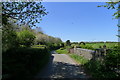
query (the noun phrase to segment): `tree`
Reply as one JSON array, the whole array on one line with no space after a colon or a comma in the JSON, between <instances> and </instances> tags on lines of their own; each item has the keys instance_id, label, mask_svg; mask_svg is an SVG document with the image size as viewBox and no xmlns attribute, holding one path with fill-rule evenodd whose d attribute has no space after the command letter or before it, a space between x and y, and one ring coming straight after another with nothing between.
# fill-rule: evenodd
<instances>
[{"instance_id":1,"label":"tree","mask_svg":"<svg viewBox=\"0 0 120 80\"><path fill-rule=\"evenodd\" d=\"M5 51L11 48L14 48L19 46L18 43L16 31L17 26L13 23L12 22L8 22L10 23L6 23L8 24L3 26L5 27L2 27L2 51Z\"/></svg>"},{"instance_id":2,"label":"tree","mask_svg":"<svg viewBox=\"0 0 120 80\"><path fill-rule=\"evenodd\" d=\"M35 26L35 23L40 22L42 16L48 15L47 14L45 7L42 7L44 6L40 3L42 2L2 2L2 14L1 13L0 15L2 15L2 43L3 43L2 46L3 48L2 48L4 52L4 49L6 50L10 48L15 47L19 45L20 37L20 35L18 40L17 36L16 32L18 31L21 31L19 27L20 26L15 25L17 24L22 25L29 25L30 27ZM25 34L27 34L26 32Z\"/></svg>"},{"instance_id":3,"label":"tree","mask_svg":"<svg viewBox=\"0 0 120 80\"><path fill-rule=\"evenodd\" d=\"M20 46L21 45L23 45L27 47L31 46L34 42L35 36L33 33L28 30L22 30L24 31L17 32L17 34Z\"/></svg>"},{"instance_id":4,"label":"tree","mask_svg":"<svg viewBox=\"0 0 120 80\"><path fill-rule=\"evenodd\" d=\"M37 44L45 44L43 45L48 44L53 44L54 43L59 44L63 41L59 38L53 37L40 32L36 32L38 33L34 32L36 33L36 37L35 42Z\"/></svg>"},{"instance_id":5,"label":"tree","mask_svg":"<svg viewBox=\"0 0 120 80\"><path fill-rule=\"evenodd\" d=\"M116 17L114 18L117 19L120 17L120 1L115 1L117 2L106 2L106 5L101 5L97 7L106 7L108 9L115 9L117 11L112 15Z\"/></svg>"},{"instance_id":6,"label":"tree","mask_svg":"<svg viewBox=\"0 0 120 80\"><path fill-rule=\"evenodd\" d=\"M61 42L60 47L65 47L64 43L62 43Z\"/></svg>"},{"instance_id":7,"label":"tree","mask_svg":"<svg viewBox=\"0 0 120 80\"><path fill-rule=\"evenodd\" d=\"M43 8L43 4L42 6L41 2L2 2L2 21L3 23L1 24L7 24L7 22L9 18L17 20L17 23L21 23L20 22L23 24L27 24L31 26L31 27L34 26L36 25L34 24L41 21L41 17L47 15L47 12L45 12L46 10L44 6Z\"/></svg>"},{"instance_id":8,"label":"tree","mask_svg":"<svg viewBox=\"0 0 120 80\"><path fill-rule=\"evenodd\" d=\"M114 19L119 19L120 17L120 1L116 1L116 3L114 0L114 2L111 0L111 2L106 2L106 5L97 6L100 7L105 7L109 9L115 9L117 11L112 15L116 18ZM120 23L118 21L118 26L117 24L118 28L118 36L117 34L118 38L118 42L119 42L118 44L120 45Z\"/></svg>"},{"instance_id":9,"label":"tree","mask_svg":"<svg viewBox=\"0 0 120 80\"><path fill-rule=\"evenodd\" d=\"M66 42L66 46L70 46L71 44L70 40L67 40Z\"/></svg>"}]
</instances>

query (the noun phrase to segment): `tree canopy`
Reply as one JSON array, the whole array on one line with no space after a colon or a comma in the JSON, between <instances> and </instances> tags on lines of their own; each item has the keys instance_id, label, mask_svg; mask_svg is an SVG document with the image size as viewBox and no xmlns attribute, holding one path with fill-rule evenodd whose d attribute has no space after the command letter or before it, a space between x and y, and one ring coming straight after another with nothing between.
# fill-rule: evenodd
<instances>
[{"instance_id":1,"label":"tree canopy","mask_svg":"<svg viewBox=\"0 0 120 80\"><path fill-rule=\"evenodd\" d=\"M115 1L117 2L106 2L106 5L101 5L97 7L106 7L108 9L115 9L117 11L112 15L116 18L114 19L118 19L119 16L120 18L120 1Z\"/></svg>"},{"instance_id":2,"label":"tree canopy","mask_svg":"<svg viewBox=\"0 0 120 80\"><path fill-rule=\"evenodd\" d=\"M42 18L40 17L47 15L47 13L45 7L40 3L42 2L2 2L2 21L3 23L1 24L6 24L6 22L7 22L9 18L17 20L18 23L27 24L29 24L31 27L36 25L34 24L40 22Z\"/></svg>"},{"instance_id":3,"label":"tree canopy","mask_svg":"<svg viewBox=\"0 0 120 80\"><path fill-rule=\"evenodd\" d=\"M66 43L67 46L70 46L71 44L70 40L67 40Z\"/></svg>"}]
</instances>

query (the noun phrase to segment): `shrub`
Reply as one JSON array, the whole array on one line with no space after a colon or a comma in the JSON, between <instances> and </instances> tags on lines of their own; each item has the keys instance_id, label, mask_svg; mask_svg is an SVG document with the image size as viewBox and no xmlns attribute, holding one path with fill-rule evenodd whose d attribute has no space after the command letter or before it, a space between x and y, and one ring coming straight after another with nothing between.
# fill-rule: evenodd
<instances>
[{"instance_id":1,"label":"shrub","mask_svg":"<svg viewBox=\"0 0 120 80\"><path fill-rule=\"evenodd\" d=\"M35 36L33 33L28 30L22 30L24 31L17 32L18 39L20 44L26 46L27 47L31 46L34 42Z\"/></svg>"},{"instance_id":2,"label":"shrub","mask_svg":"<svg viewBox=\"0 0 120 80\"><path fill-rule=\"evenodd\" d=\"M18 47L18 43L17 36L15 29L16 28L15 25L12 24L12 23L8 23L5 25L3 25L2 30L2 36L1 34L2 38L2 51L5 51L11 48L13 48Z\"/></svg>"},{"instance_id":3,"label":"shrub","mask_svg":"<svg viewBox=\"0 0 120 80\"><path fill-rule=\"evenodd\" d=\"M66 46L70 46L71 44L70 40L67 40L66 42Z\"/></svg>"},{"instance_id":4,"label":"shrub","mask_svg":"<svg viewBox=\"0 0 120 80\"><path fill-rule=\"evenodd\" d=\"M99 60L93 61L95 60L90 60L89 62L85 64L86 69L92 74L93 78L120 78L120 73L116 71L119 71L120 69L119 65L120 67L120 53L118 49L116 49L111 52L109 54L108 52L104 59L103 61L97 61Z\"/></svg>"},{"instance_id":5,"label":"shrub","mask_svg":"<svg viewBox=\"0 0 120 80\"><path fill-rule=\"evenodd\" d=\"M47 62L49 58L49 54L50 55L48 50L47 49L33 48L20 48L18 49L14 49L16 50L11 49L6 51L7 52L4 52L2 56L3 56L3 61L2 59L3 63L3 75L6 74L8 74L14 77L15 78L21 78L19 77L24 78L28 77L32 76L31 77L37 73Z\"/></svg>"},{"instance_id":6,"label":"shrub","mask_svg":"<svg viewBox=\"0 0 120 80\"><path fill-rule=\"evenodd\" d=\"M113 50L111 53L107 53L107 54L104 61L105 61L105 65L106 69L111 70L116 70L114 69L120 70L120 66L119 68L120 64L120 51L118 50Z\"/></svg>"}]
</instances>

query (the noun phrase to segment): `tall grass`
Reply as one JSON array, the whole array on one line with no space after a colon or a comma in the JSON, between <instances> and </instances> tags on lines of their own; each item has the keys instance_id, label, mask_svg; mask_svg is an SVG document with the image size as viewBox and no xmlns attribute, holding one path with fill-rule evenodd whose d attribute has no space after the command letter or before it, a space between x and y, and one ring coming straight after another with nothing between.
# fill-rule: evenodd
<instances>
[{"instance_id":1,"label":"tall grass","mask_svg":"<svg viewBox=\"0 0 120 80\"><path fill-rule=\"evenodd\" d=\"M89 61L83 57L76 54L70 54L71 59L72 58L78 63L82 65L83 65Z\"/></svg>"}]
</instances>

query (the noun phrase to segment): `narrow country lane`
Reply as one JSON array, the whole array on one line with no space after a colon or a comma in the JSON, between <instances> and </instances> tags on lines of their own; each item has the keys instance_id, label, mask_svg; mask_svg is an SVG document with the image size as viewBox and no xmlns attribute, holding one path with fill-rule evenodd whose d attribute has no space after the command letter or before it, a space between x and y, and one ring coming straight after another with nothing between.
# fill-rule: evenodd
<instances>
[{"instance_id":1,"label":"narrow country lane","mask_svg":"<svg viewBox=\"0 0 120 80\"><path fill-rule=\"evenodd\" d=\"M85 74L83 69L81 68L80 67L76 62L71 59L68 55L64 54L57 54L56 52L52 52L51 59L50 57L50 61L46 67L34 78L38 79L43 78L87 78L87 75Z\"/></svg>"}]
</instances>

